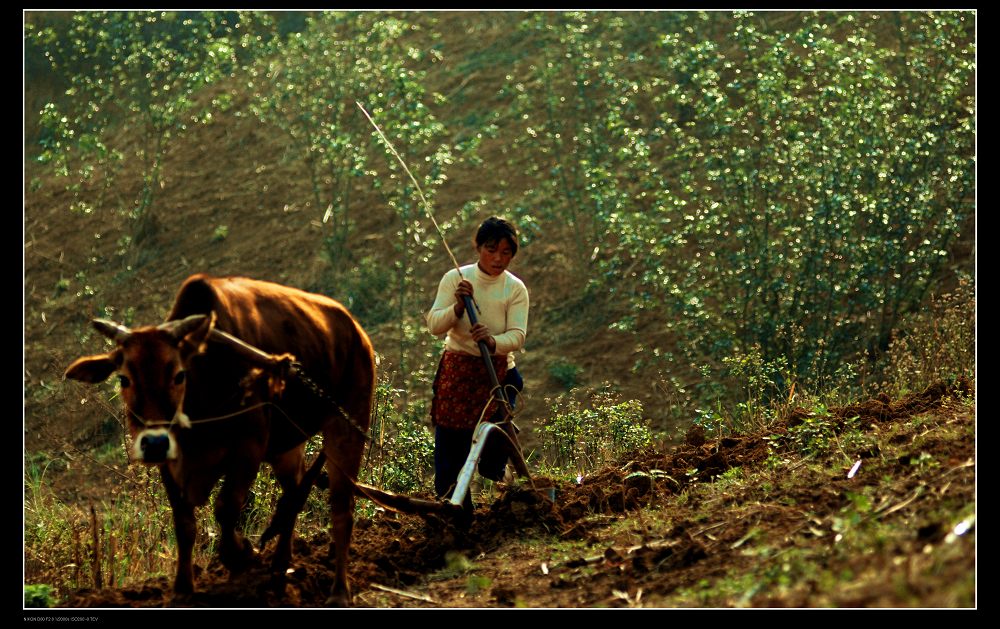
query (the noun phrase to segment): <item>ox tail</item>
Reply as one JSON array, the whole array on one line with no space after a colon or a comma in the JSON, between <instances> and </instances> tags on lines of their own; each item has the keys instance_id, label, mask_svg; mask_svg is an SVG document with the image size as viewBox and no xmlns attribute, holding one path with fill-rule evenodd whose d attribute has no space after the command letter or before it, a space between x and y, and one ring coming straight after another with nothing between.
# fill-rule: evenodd
<instances>
[{"instance_id":1,"label":"ox tail","mask_svg":"<svg viewBox=\"0 0 1000 629\"><path fill-rule=\"evenodd\" d=\"M320 477L326 478L326 474L323 469L326 457L324 452L320 452L299 483L294 490L284 492L279 499L273 516L267 528L261 536L258 548L263 549L269 540L280 534L290 534L294 526L294 522L304 506L313 485L319 485Z\"/></svg>"}]
</instances>

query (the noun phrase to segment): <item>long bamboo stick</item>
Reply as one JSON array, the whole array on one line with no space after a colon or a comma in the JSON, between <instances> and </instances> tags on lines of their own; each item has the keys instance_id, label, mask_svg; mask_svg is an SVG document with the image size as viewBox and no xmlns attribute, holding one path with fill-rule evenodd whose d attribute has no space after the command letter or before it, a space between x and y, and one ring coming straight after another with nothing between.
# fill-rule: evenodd
<instances>
[{"instance_id":1,"label":"long bamboo stick","mask_svg":"<svg viewBox=\"0 0 1000 629\"><path fill-rule=\"evenodd\" d=\"M448 244L443 231L437 222L430 208L430 206L418 182L404 161L380 128L375 122L372 117L358 101L355 101L358 107L369 121L390 151L396 158L415 186L422 202L426 214L433 224L437 231L447 252L460 276L461 276L460 266L457 260Z\"/></svg>"}]
</instances>

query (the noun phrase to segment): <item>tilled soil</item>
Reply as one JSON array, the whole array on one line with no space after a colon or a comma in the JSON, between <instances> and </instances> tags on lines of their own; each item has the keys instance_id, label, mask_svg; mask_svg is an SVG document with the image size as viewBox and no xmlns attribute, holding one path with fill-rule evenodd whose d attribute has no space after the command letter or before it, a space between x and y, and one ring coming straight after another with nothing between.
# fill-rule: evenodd
<instances>
[{"instance_id":1,"label":"tilled soil","mask_svg":"<svg viewBox=\"0 0 1000 629\"><path fill-rule=\"evenodd\" d=\"M795 481L773 488L745 486L706 505L693 487L713 480L732 467L752 468L763 463L771 453L764 435L741 435L710 439L698 428L690 430L685 443L668 452L646 451L574 483L543 478L532 479L537 490L526 484L507 487L492 503L477 510L472 524L464 528L434 516L403 516L384 512L356 523L350 570L355 605L378 607L514 607L642 606L679 589L713 580L756 560L740 550L758 536L786 540L787 548L827 542L836 520L858 483L839 472L834 478L803 467ZM323 607L334 576L325 533L295 540L292 569L281 582L268 571L269 551L263 553L261 562L242 574L232 575L215 561L196 576L196 593L187 599L175 599L165 576L133 588L76 591L66 607L195 607L202 608ZM897 556L941 541L948 523L916 513L914 501L934 499L936 492L913 477L912 457L904 454L886 465L896 476L893 493L872 511L876 517L918 517L912 548L893 548ZM970 382L936 384L923 392L895 401L880 399L828 410L834 422L860 421L882 425L939 408L955 394L971 394ZM974 499L973 441L924 438L919 449L950 465L948 483L939 494ZM808 587L788 590L780 599L766 593L743 602L755 606L906 605L888 591L869 588L836 600L816 599ZM594 553L553 560L545 545L581 540ZM791 411L786 424L792 427L810 415L804 408ZM966 572L975 556L952 567ZM952 421L973 422L971 415L958 415ZM887 563L883 568L890 575L895 568ZM555 502L546 498L554 486ZM656 523L644 521L655 513Z\"/></svg>"}]
</instances>

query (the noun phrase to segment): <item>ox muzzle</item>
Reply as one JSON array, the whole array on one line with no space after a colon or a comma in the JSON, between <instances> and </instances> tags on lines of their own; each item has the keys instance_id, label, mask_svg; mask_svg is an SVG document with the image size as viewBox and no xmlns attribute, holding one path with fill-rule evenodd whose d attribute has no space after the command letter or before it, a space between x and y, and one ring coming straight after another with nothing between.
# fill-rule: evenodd
<instances>
[{"instance_id":1,"label":"ox muzzle","mask_svg":"<svg viewBox=\"0 0 1000 629\"><path fill-rule=\"evenodd\" d=\"M135 436L132 448L132 460L149 465L157 465L172 460L176 460L178 455L178 449L175 437L166 428L145 429Z\"/></svg>"}]
</instances>

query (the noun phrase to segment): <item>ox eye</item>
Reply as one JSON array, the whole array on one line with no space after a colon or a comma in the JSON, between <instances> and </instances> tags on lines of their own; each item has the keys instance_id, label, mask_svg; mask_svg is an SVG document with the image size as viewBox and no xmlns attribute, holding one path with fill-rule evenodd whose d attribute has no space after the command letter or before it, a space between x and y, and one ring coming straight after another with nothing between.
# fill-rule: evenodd
<instances>
[{"instance_id":1,"label":"ox eye","mask_svg":"<svg viewBox=\"0 0 1000 629\"><path fill-rule=\"evenodd\" d=\"M185 380L186 372L182 370L176 373L173 379L174 385L181 385Z\"/></svg>"},{"instance_id":2,"label":"ox eye","mask_svg":"<svg viewBox=\"0 0 1000 629\"><path fill-rule=\"evenodd\" d=\"M118 375L118 381L121 388L128 388L131 384L131 383L128 377L124 375Z\"/></svg>"}]
</instances>

